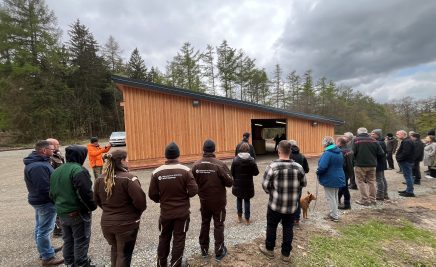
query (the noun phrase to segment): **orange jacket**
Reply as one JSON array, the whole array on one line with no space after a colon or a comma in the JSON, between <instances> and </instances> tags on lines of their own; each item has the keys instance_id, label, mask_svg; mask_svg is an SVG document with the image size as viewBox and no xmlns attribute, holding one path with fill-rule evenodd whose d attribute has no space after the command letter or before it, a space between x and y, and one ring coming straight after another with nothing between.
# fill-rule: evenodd
<instances>
[{"instance_id":1,"label":"orange jacket","mask_svg":"<svg viewBox=\"0 0 436 267\"><path fill-rule=\"evenodd\" d=\"M102 153L107 153L110 149L110 147L106 147L102 148L100 146L96 146L92 144L88 144L87 146L89 158L90 167L92 168L97 166L98 167L104 166L103 165Z\"/></svg>"}]
</instances>

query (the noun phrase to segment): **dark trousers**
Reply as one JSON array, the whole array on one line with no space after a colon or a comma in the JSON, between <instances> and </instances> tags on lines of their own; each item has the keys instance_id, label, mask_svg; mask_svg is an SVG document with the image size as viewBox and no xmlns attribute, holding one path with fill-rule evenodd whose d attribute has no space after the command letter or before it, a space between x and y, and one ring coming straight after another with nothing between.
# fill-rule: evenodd
<instances>
[{"instance_id":1,"label":"dark trousers","mask_svg":"<svg viewBox=\"0 0 436 267\"><path fill-rule=\"evenodd\" d=\"M105 238L111 247L111 267L127 267L131 265L131 260L136 241L139 228L120 233L114 232L109 229L102 227L102 231Z\"/></svg>"},{"instance_id":2,"label":"dark trousers","mask_svg":"<svg viewBox=\"0 0 436 267\"><path fill-rule=\"evenodd\" d=\"M297 208L296 212L294 214L294 221L299 221L301 216L301 210L300 201L302 194L302 188L300 188L299 191L298 195Z\"/></svg>"},{"instance_id":3,"label":"dark trousers","mask_svg":"<svg viewBox=\"0 0 436 267\"><path fill-rule=\"evenodd\" d=\"M417 183L419 183L421 180L420 163L419 161L415 161L413 167L412 171L413 171L414 182Z\"/></svg>"},{"instance_id":4,"label":"dark trousers","mask_svg":"<svg viewBox=\"0 0 436 267\"><path fill-rule=\"evenodd\" d=\"M201 207L201 214L202 220L199 241L202 252L208 252L210 240L209 236L210 230L210 222L213 217L214 224L215 254L218 256L222 254L224 246L224 224L226 213L225 207L218 209L214 211Z\"/></svg>"},{"instance_id":5,"label":"dark trousers","mask_svg":"<svg viewBox=\"0 0 436 267\"><path fill-rule=\"evenodd\" d=\"M266 238L265 245L268 250L274 250L276 240L277 230L278 223L281 222L283 230L283 240L281 248L281 253L285 256L289 256L292 249L293 231L293 226L294 214L284 214L274 211L268 207L267 214L267 225Z\"/></svg>"},{"instance_id":6,"label":"dark trousers","mask_svg":"<svg viewBox=\"0 0 436 267\"><path fill-rule=\"evenodd\" d=\"M88 251L91 234L91 213L78 213L74 216L61 217L62 235L64 243L63 250L63 256L65 261L65 265L69 265L80 266L86 264L89 260L88 255Z\"/></svg>"},{"instance_id":7,"label":"dark trousers","mask_svg":"<svg viewBox=\"0 0 436 267\"><path fill-rule=\"evenodd\" d=\"M250 217L250 200L248 197L247 199L237 198L237 203L236 201L237 207L237 213L240 215L242 215L243 211L242 204L243 201L244 203L244 216L247 221Z\"/></svg>"},{"instance_id":8,"label":"dark trousers","mask_svg":"<svg viewBox=\"0 0 436 267\"><path fill-rule=\"evenodd\" d=\"M348 177L347 179L346 177L345 182L345 187L339 188L338 193L338 199L339 203L341 202L341 198L344 197L344 206L346 207L350 207L351 205L351 197L349 189Z\"/></svg>"},{"instance_id":9,"label":"dark trousers","mask_svg":"<svg viewBox=\"0 0 436 267\"><path fill-rule=\"evenodd\" d=\"M392 152L388 152L387 154L387 158L388 166L389 168L394 169L393 153Z\"/></svg>"},{"instance_id":10,"label":"dark trousers","mask_svg":"<svg viewBox=\"0 0 436 267\"><path fill-rule=\"evenodd\" d=\"M352 187L356 188L357 186L355 179L355 174L354 170L353 170L350 177L350 187Z\"/></svg>"},{"instance_id":11,"label":"dark trousers","mask_svg":"<svg viewBox=\"0 0 436 267\"><path fill-rule=\"evenodd\" d=\"M160 234L159 238L157 266L160 267L167 267L167 259L170 251L170 247L171 239L173 239L172 245L171 258L171 266L178 267L182 266L182 260L185 246L186 232L188 231L190 219L189 215L184 217L172 219L165 219L160 216L159 222L159 226Z\"/></svg>"},{"instance_id":12,"label":"dark trousers","mask_svg":"<svg viewBox=\"0 0 436 267\"><path fill-rule=\"evenodd\" d=\"M94 179L97 179L102 173L102 166L96 166L91 169L93 169Z\"/></svg>"}]
</instances>

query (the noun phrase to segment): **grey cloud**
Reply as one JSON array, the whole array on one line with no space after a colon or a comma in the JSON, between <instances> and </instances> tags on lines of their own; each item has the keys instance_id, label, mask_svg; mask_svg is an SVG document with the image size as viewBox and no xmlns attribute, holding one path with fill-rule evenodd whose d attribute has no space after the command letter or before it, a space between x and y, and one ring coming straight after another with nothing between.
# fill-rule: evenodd
<instances>
[{"instance_id":1,"label":"grey cloud","mask_svg":"<svg viewBox=\"0 0 436 267\"><path fill-rule=\"evenodd\" d=\"M336 80L347 79L381 73L387 73L402 68L436 60L436 36L434 32L436 25L436 2L429 0L414 2L405 0L367 1L335 1L331 0L308 3L296 1L283 34L276 44L277 53L282 60L282 65L288 70L303 71L310 68L314 70L315 75L324 76Z\"/></svg>"}]
</instances>

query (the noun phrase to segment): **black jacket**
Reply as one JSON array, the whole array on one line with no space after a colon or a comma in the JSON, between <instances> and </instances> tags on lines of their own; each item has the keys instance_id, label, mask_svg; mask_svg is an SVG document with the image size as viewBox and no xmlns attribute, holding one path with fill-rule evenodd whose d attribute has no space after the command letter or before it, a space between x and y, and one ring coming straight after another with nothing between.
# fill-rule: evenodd
<instances>
[{"instance_id":1,"label":"black jacket","mask_svg":"<svg viewBox=\"0 0 436 267\"><path fill-rule=\"evenodd\" d=\"M402 141L398 150L396 154L396 158L397 162L405 162L414 163L415 159L415 146L412 140L408 137L403 140Z\"/></svg>"},{"instance_id":2,"label":"black jacket","mask_svg":"<svg viewBox=\"0 0 436 267\"><path fill-rule=\"evenodd\" d=\"M232 190L232 194L238 198L247 199L254 197L255 191L254 193L254 189L253 176L259 175L259 171L256 163L253 158L246 153L239 153L233 160L231 167L231 171L234 181Z\"/></svg>"},{"instance_id":3,"label":"black jacket","mask_svg":"<svg viewBox=\"0 0 436 267\"><path fill-rule=\"evenodd\" d=\"M307 160L304 155L300 153L300 150L298 146L292 146L291 149L290 159L292 159L303 167L304 172L307 173L309 172L309 166Z\"/></svg>"},{"instance_id":4,"label":"black jacket","mask_svg":"<svg viewBox=\"0 0 436 267\"><path fill-rule=\"evenodd\" d=\"M381 147L383 151L383 154L377 156L377 164L376 171L379 172L386 170L387 170L387 161L386 154L387 152L386 143L385 143L383 138L381 138L377 140Z\"/></svg>"},{"instance_id":5,"label":"black jacket","mask_svg":"<svg viewBox=\"0 0 436 267\"><path fill-rule=\"evenodd\" d=\"M380 145L377 141L371 137L367 133L363 133L358 135L354 140L352 148L354 155L354 166L359 167L377 167L377 159L379 156L383 156L385 152L382 149Z\"/></svg>"},{"instance_id":6,"label":"black jacket","mask_svg":"<svg viewBox=\"0 0 436 267\"><path fill-rule=\"evenodd\" d=\"M418 139L414 141L413 140L414 146L415 162L418 162L423 161L424 153L424 145L420 139Z\"/></svg>"}]
</instances>

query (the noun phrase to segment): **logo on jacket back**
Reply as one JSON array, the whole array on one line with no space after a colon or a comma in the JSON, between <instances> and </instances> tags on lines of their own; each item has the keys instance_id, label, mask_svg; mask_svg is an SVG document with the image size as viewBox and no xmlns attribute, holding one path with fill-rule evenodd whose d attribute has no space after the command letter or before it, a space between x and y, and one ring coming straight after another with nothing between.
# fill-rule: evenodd
<instances>
[{"instance_id":1,"label":"logo on jacket back","mask_svg":"<svg viewBox=\"0 0 436 267\"><path fill-rule=\"evenodd\" d=\"M198 174L209 174L214 173L217 171L208 169L203 170L197 169L195 172Z\"/></svg>"},{"instance_id":2,"label":"logo on jacket back","mask_svg":"<svg viewBox=\"0 0 436 267\"><path fill-rule=\"evenodd\" d=\"M168 174L170 175L158 176L158 179L159 181L164 180L176 179L178 177L182 176L182 174Z\"/></svg>"}]
</instances>

